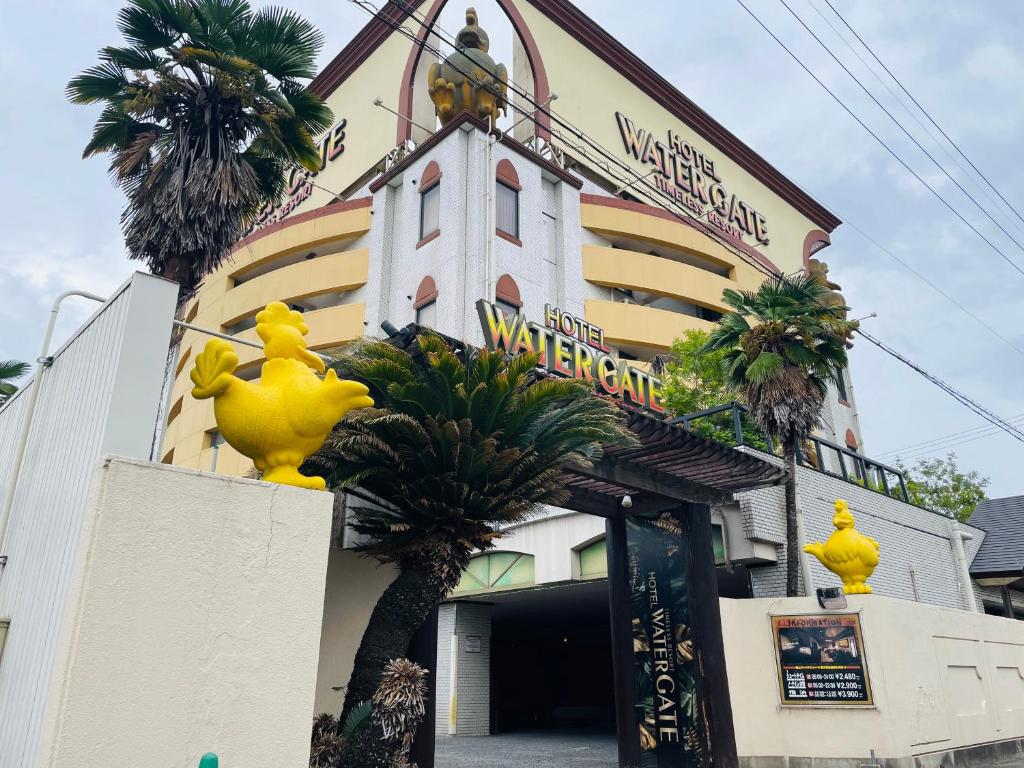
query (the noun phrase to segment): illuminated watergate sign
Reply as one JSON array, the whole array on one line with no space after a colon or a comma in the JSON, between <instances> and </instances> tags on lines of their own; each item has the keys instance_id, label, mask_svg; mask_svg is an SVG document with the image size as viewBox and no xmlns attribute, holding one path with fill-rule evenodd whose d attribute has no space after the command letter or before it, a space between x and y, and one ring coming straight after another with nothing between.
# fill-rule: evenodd
<instances>
[{"instance_id":1,"label":"illuminated watergate sign","mask_svg":"<svg viewBox=\"0 0 1024 768\"><path fill-rule=\"evenodd\" d=\"M742 241L744 235L752 236L758 243L765 245L769 243L767 223L765 217L736 195L727 191L716 169L713 159L698 150L674 131L668 130L667 144L655 139L654 134L642 128L638 129L630 119L617 111L616 117L626 152L642 163L653 166L654 182L660 190L691 210L698 217L706 217L708 223Z\"/></svg>"},{"instance_id":2,"label":"illuminated watergate sign","mask_svg":"<svg viewBox=\"0 0 1024 768\"><path fill-rule=\"evenodd\" d=\"M493 350L501 350L510 354L537 353L539 364L554 374L593 382L606 394L622 398L625 402L638 406L658 415L665 415L661 381L656 377L613 356L605 343L603 329L550 305L545 305L545 324L530 322L520 315L509 317L498 307L482 298L476 304L487 346Z\"/></svg>"}]
</instances>

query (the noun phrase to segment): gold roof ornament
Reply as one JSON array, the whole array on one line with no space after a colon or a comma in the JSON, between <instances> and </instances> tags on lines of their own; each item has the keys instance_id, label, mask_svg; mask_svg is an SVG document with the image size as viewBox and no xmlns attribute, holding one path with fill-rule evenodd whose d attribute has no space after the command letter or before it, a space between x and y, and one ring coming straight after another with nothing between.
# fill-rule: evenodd
<instances>
[{"instance_id":1,"label":"gold roof ornament","mask_svg":"<svg viewBox=\"0 0 1024 768\"><path fill-rule=\"evenodd\" d=\"M825 306L842 308L841 316L844 321L848 320L849 308L843 295L839 290L842 286L828 279L829 268L827 263L813 258L809 258L807 270L810 277L816 280L821 284L830 289L822 301ZM846 338L848 344L852 339L853 332L859 326L859 322L852 320L850 331Z\"/></svg>"},{"instance_id":2,"label":"gold roof ornament","mask_svg":"<svg viewBox=\"0 0 1024 768\"><path fill-rule=\"evenodd\" d=\"M466 10L466 26L457 34L458 48L442 62L431 65L428 74L429 93L440 121L444 126L462 111L468 111L481 119L497 121L507 105L507 71L504 65L495 63L489 54L489 36L479 25L476 10L471 7Z\"/></svg>"}]
</instances>

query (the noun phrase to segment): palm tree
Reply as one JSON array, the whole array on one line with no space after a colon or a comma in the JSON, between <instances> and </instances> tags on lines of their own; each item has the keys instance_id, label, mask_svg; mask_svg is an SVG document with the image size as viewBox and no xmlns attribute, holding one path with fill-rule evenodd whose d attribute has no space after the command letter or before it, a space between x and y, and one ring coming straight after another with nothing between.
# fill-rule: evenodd
<instances>
[{"instance_id":1,"label":"palm tree","mask_svg":"<svg viewBox=\"0 0 1024 768\"><path fill-rule=\"evenodd\" d=\"M387 663L406 654L411 639L432 608L457 585L473 552L491 548L503 527L529 518L541 504L564 504L569 494L561 479L564 462L589 463L602 456L602 444L634 442L616 402L598 397L590 385L576 380L541 378L536 374L537 356L526 354L507 359L502 353L468 348L457 354L440 336L419 335L411 354L381 341L368 342L335 365L340 375L368 385L377 407L354 412L339 424L310 464L327 477L334 491L356 486L380 504L361 504L351 509L354 530L368 538L361 550L380 561L397 565L400 573L377 602L357 652L340 719L344 723L352 709L373 696ZM379 733L347 751L345 766L373 765L371 753L381 741Z\"/></svg>"},{"instance_id":2,"label":"palm tree","mask_svg":"<svg viewBox=\"0 0 1024 768\"><path fill-rule=\"evenodd\" d=\"M3 403L17 391L18 387L12 382L25 374L29 369L29 364L24 362L13 360L7 360L5 361L0 361L0 404Z\"/></svg>"},{"instance_id":3,"label":"palm tree","mask_svg":"<svg viewBox=\"0 0 1024 768\"><path fill-rule=\"evenodd\" d=\"M123 47L104 47L99 53L100 63L75 77L66 88L70 101L81 104L105 104L82 156L111 152L110 173L129 198L121 218L129 257L145 262L153 273L180 282L182 301L188 298L205 275L216 268L251 226L265 205L279 201L285 186L285 171L293 164L317 171L321 162L313 137L327 128L332 115L320 99L299 82L315 75L315 61L322 44L322 34L299 15L276 7L253 12L247 0L133 0L118 13L118 25L128 44Z\"/></svg>"},{"instance_id":4,"label":"palm tree","mask_svg":"<svg viewBox=\"0 0 1024 768\"><path fill-rule=\"evenodd\" d=\"M845 319L847 307L825 304L830 288L817 278L798 273L790 276L777 275L769 278L754 292L725 289L722 300L733 310L721 318L705 346L706 351L726 350L723 366L730 385L739 392L759 426L781 444L789 477L785 486L786 536L786 587L788 596L798 596L799 556L797 536L796 487L796 458L799 442L820 424L820 417L829 381L835 382L847 363L846 340L856 325Z\"/></svg>"}]
</instances>

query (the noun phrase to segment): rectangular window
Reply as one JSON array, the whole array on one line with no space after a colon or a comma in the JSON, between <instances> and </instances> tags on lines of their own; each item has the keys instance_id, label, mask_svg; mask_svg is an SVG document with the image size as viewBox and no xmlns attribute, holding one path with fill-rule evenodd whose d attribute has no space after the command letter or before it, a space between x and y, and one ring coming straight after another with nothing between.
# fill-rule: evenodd
<instances>
[{"instance_id":1,"label":"rectangular window","mask_svg":"<svg viewBox=\"0 0 1024 768\"><path fill-rule=\"evenodd\" d=\"M416 310L416 323L419 325L432 328L436 327L436 300L422 306Z\"/></svg>"},{"instance_id":2,"label":"rectangular window","mask_svg":"<svg viewBox=\"0 0 1024 768\"><path fill-rule=\"evenodd\" d=\"M841 369L838 374L836 383L839 397L840 400L845 402L848 401L848 395L845 380L845 369Z\"/></svg>"},{"instance_id":3,"label":"rectangular window","mask_svg":"<svg viewBox=\"0 0 1024 768\"><path fill-rule=\"evenodd\" d=\"M519 235L519 227L518 190L498 181L497 186L496 211L496 228L501 231L518 239Z\"/></svg>"},{"instance_id":4,"label":"rectangular window","mask_svg":"<svg viewBox=\"0 0 1024 768\"><path fill-rule=\"evenodd\" d=\"M419 235L421 240L427 236L439 230L440 183L438 182L425 191L421 192L420 221L420 231Z\"/></svg>"}]
</instances>

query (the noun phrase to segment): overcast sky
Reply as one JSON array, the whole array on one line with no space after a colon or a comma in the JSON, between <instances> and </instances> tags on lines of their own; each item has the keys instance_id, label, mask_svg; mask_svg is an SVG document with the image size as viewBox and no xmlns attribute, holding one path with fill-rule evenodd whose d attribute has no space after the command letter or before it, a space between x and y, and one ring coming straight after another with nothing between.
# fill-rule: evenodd
<instances>
[{"instance_id":1,"label":"overcast sky","mask_svg":"<svg viewBox=\"0 0 1024 768\"><path fill-rule=\"evenodd\" d=\"M856 225L1022 349L1023 277L946 209L859 126L732 0L709 2L595 0L578 5L680 89L844 221L824 255L857 317L878 312L864 327L918 363L1005 418L1024 417L1023 357L860 235ZM63 92L67 79L94 62L98 47L121 43L113 20L120 3L103 0L38 0L32 3L5 3L0 15L0 67L4 108L0 113L0 222L0 358L35 359L52 297L73 286L105 294L124 281L133 267L125 260L118 220L123 198L106 177L106 160L79 158L98 110L68 105ZM987 0L981 3L923 0L832 0L834 5L1012 204L1024 213L1024 55L1018 43L1024 31L1024 4L1016 0ZM986 424L911 370L861 341L853 350L851 367L867 453L874 457ZM988 222L869 100L776 0L743 0L793 51L893 148L1013 260L1024 266L1024 252ZM969 433L954 447L963 465L991 478L990 496L1024 494L1024 445L1003 433ZM813 9L818 8L839 26L823 0L786 0L933 154L961 178L960 172L901 109ZM367 22L366 13L344 0L280 0L311 18L327 35L324 64ZM73 300L58 330L57 344L88 314L87 301ZM494 0L475 2L484 28L498 30ZM997 217L1019 242L1024 242L1024 224L1002 208ZM445 12L445 27L456 32L463 11L454 5ZM995 208L972 181L960 182L990 208Z\"/></svg>"}]
</instances>

